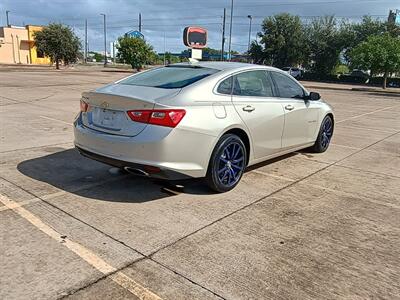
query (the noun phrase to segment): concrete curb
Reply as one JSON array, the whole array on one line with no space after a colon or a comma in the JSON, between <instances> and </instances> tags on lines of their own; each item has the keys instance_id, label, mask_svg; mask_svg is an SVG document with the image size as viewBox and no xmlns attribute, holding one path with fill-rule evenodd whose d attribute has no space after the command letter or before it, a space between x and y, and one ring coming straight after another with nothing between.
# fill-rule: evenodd
<instances>
[{"instance_id":1,"label":"concrete curb","mask_svg":"<svg viewBox=\"0 0 400 300\"><path fill-rule=\"evenodd\" d=\"M353 88L335 87L325 86L307 85L305 84L304 86L311 89L320 89L329 90L348 91L355 91L368 92L372 92L386 94L400 96L400 91L382 90L384 89L368 88L369 87L363 88Z\"/></svg>"}]
</instances>

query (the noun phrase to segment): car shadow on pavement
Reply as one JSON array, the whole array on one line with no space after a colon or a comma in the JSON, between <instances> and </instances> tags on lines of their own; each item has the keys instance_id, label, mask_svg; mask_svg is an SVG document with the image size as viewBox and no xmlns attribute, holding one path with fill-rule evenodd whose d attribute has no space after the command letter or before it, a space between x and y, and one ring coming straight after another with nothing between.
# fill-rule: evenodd
<instances>
[{"instance_id":1,"label":"car shadow on pavement","mask_svg":"<svg viewBox=\"0 0 400 300\"><path fill-rule=\"evenodd\" d=\"M18 164L17 168L19 172L35 180L46 183L57 188L76 195L98 200L116 202L127 202L138 203L161 199L171 196L171 194L163 191L163 186L158 183L148 179L121 172L117 169L84 157L75 149L68 149L40 157L24 161Z\"/></svg>"},{"instance_id":2,"label":"car shadow on pavement","mask_svg":"<svg viewBox=\"0 0 400 300\"><path fill-rule=\"evenodd\" d=\"M139 203L167 198L181 193L197 195L209 195L215 193L208 188L203 179L192 179L170 182L151 179L123 172L102 163L83 157L75 148L55 152L52 148L52 153L48 155L24 161L18 164L17 168L19 172L33 179L50 185L75 195L96 200L115 202L122 202ZM294 156L297 153L293 153L263 162L247 168L246 173L269 164Z\"/></svg>"}]
</instances>

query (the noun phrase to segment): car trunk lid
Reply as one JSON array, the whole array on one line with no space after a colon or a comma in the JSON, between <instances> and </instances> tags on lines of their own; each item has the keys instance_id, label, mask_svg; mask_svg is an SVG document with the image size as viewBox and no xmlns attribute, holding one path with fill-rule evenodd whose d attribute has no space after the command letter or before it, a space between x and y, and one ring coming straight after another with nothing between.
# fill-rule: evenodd
<instances>
[{"instance_id":1,"label":"car trunk lid","mask_svg":"<svg viewBox=\"0 0 400 300\"><path fill-rule=\"evenodd\" d=\"M82 113L82 121L85 126L95 130L111 134L126 136L135 136L144 130L147 124L132 121L127 114L128 110L153 109L156 101L174 96L179 93L179 89L164 89L151 87L116 84L112 84L98 89L92 92L82 94L83 100L89 104L88 112Z\"/></svg>"}]
</instances>

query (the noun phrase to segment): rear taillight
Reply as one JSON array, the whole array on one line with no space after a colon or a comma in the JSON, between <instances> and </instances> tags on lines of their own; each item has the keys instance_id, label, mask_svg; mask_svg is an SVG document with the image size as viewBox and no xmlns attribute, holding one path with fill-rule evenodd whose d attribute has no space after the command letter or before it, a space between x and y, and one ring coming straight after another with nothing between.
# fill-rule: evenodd
<instances>
[{"instance_id":1,"label":"rear taillight","mask_svg":"<svg viewBox=\"0 0 400 300\"><path fill-rule=\"evenodd\" d=\"M80 100L80 111L83 112L87 112L89 107L89 104L82 100Z\"/></svg>"},{"instance_id":2,"label":"rear taillight","mask_svg":"<svg viewBox=\"0 0 400 300\"><path fill-rule=\"evenodd\" d=\"M162 126L171 127L176 127L186 114L186 111L182 109L164 109L162 110L137 110L127 111L128 115L133 121L138 122L145 123Z\"/></svg>"}]
</instances>

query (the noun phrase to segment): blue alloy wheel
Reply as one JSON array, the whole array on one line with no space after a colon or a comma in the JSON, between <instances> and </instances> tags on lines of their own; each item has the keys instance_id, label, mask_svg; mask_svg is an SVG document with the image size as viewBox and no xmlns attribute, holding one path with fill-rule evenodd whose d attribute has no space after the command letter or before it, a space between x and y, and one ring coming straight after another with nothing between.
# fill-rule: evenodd
<instances>
[{"instance_id":1,"label":"blue alloy wheel","mask_svg":"<svg viewBox=\"0 0 400 300\"><path fill-rule=\"evenodd\" d=\"M328 148L332 138L334 129L334 124L333 119L331 115L327 115L322 121L318 136L316 140L314 145L311 148L312 151L316 153L321 153L325 152Z\"/></svg>"},{"instance_id":2,"label":"blue alloy wheel","mask_svg":"<svg viewBox=\"0 0 400 300\"><path fill-rule=\"evenodd\" d=\"M328 148L331 138L333 134L333 123L331 118L329 117L325 119L323 124L322 126L322 130L321 147L324 149Z\"/></svg>"},{"instance_id":3,"label":"blue alloy wheel","mask_svg":"<svg viewBox=\"0 0 400 300\"><path fill-rule=\"evenodd\" d=\"M243 174L247 164L247 149L240 137L234 134L226 134L221 137L216 146L211 157L206 177L206 180L210 188L217 192L225 192L234 188L240 180Z\"/></svg>"},{"instance_id":4,"label":"blue alloy wheel","mask_svg":"<svg viewBox=\"0 0 400 300\"><path fill-rule=\"evenodd\" d=\"M244 167L244 150L238 142L234 141L225 146L219 158L218 171L217 169L218 174L218 178L221 184L227 186L225 187L230 187L238 182L243 171Z\"/></svg>"}]
</instances>

